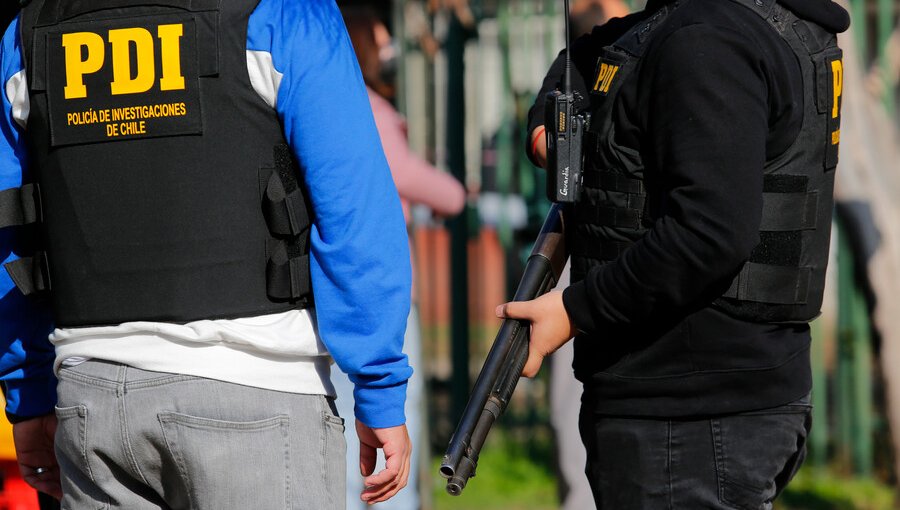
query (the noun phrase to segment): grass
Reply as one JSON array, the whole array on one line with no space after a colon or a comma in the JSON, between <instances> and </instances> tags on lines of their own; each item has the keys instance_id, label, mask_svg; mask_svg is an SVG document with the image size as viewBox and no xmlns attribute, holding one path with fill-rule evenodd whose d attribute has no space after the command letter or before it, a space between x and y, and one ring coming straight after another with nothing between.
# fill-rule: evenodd
<instances>
[{"instance_id":1,"label":"grass","mask_svg":"<svg viewBox=\"0 0 900 510\"><path fill-rule=\"evenodd\" d=\"M436 477L433 490L434 510L550 510L559 508L555 476L545 458L544 440L532 445L528 441L513 440L508 433L493 430L488 443L483 449L478 462L477 476L472 478L460 496L450 496L445 492L445 479ZM438 457L433 463L433 472L437 472L441 461Z\"/></svg>"},{"instance_id":2,"label":"grass","mask_svg":"<svg viewBox=\"0 0 900 510\"><path fill-rule=\"evenodd\" d=\"M900 501L896 501L895 488L873 479L838 476L828 470L804 467L786 489L777 501L776 510L893 510Z\"/></svg>"}]
</instances>

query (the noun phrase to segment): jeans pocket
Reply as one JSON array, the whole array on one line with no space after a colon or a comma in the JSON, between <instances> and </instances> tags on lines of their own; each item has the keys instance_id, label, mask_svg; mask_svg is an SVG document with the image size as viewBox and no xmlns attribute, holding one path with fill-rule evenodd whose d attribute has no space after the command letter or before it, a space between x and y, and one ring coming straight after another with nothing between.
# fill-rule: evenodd
<instances>
[{"instance_id":1,"label":"jeans pocket","mask_svg":"<svg viewBox=\"0 0 900 510\"><path fill-rule=\"evenodd\" d=\"M782 407L767 413L742 414L711 420L712 433L714 441L716 466L719 485L719 498L722 503L741 510L767 510L772 508L772 502L786 483L799 467L805 456L805 446L810 408L806 406L791 405Z\"/></svg>"},{"instance_id":2,"label":"jeans pocket","mask_svg":"<svg viewBox=\"0 0 900 510\"><path fill-rule=\"evenodd\" d=\"M325 414L323 418L328 425L332 426L337 429L342 433L344 432L346 426L345 419L334 415Z\"/></svg>"},{"instance_id":3,"label":"jeans pocket","mask_svg":"<svg viewBox=\"0 0 900 510\"><path fill-rule=\"evenodd\" d=\"M322 396L323 441L322 460L324 464L322 472L325 508L332 509L344 508L346 494L347 458L347 446L344 434L346 423L345 419L337 415L334 404L334 399Z\"/></svg>"},{"instance_id":4,"label":"jeans pocket","mask_svg":"<svg viewBox=\"0 0 900 510\"><path fill-rule=\"evenodd\" d=\"M108 509L109 501L96 484L88 453L88 409L84 404L65 407L56 407L55 412L58 422L54 443L56 456L61 469L64 496L61 502L61 508L65 510L79 508L84 508L86 504L93 509Z\"/></svg>"},{"instance_id":5,"label":"jeans pocket","mask_svg":"<svg viewBox=\"0 0 900 510\"><path fill-rule=\"evenodd\" d=\"M224 508L242 508L291 509L291 483L302 483L302 480L291 480L290 437L290 418L284 414L261 420L244 422L226 421L169 412L165 412L158 415L167 447L191 502L191 508L199 510L220 510Z\"/></svg>"}]
</instances>

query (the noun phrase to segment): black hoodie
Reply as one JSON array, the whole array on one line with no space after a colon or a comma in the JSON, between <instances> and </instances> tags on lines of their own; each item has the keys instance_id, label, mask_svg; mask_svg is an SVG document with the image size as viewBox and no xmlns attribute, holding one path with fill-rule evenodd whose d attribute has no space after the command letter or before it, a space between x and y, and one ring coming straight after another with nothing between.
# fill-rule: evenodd
<instances>
[{"instance_id":1,"label":"black hoodie","mask_svg":"<svg viewBox=\"0 0 900 510\"><path fill-rule=\"evenodd\" d=\"M640 147L649 189L663 190L647 197L656 222L650 232L617 260L590 271L584 280L572 284L562 295L567 311L582 334L576 338L576 376L586 384L586 401L599 412L618 415L689 416L738 412L777 406L798 399L810 391L809 326L743 322L711 306L711 290L734 275L757 243L762 207L762 169L766 161L781 154L794 143L802 123L804 99L800 66L792 50L760 16L731 0L678 0L678 6L652 39L639 66L617 97L623 113L616 118L616 137L631 137L628 146ZM586 99L585 82L592 78L600 49L671 0L649 0L646 10L605 24L573 44L573 86ZM837 32L847 29L849 18L845 10L828 0L781 0L783 5L802 18ZM561 57L551 68L531 115L529 132L542 122L542 96L558 85L563 66Z\"/></svg>"}]
</instances>

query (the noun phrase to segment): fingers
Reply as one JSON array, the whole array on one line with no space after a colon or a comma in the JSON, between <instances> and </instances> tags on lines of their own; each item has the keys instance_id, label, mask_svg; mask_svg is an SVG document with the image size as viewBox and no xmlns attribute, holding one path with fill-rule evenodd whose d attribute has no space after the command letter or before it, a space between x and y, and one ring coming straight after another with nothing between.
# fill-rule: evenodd
<instances>
[{"instance_id":1,"label":"fingers","mask_svg":"<svg viewBox=\"0 0 900 510\"><path fill-rule=\"evenodd\" d=\"M365 478L365 483L367 487L375 488L379 488L386 484L390 483L396 480L400 473L402 466L398 465L391 466L390 463L386 463L386 467L382 470L375 474Z\"/></svg>"},{"instance_id":2,"label":"fingers","mask_svg":"<svg viewBox=\"0 0 900 510\"><path fill-rule=\"evenodd\" d=\"M369 504L382 502L391 498L407 485L410 468L410 454L408 450L388 456L385 462L385 469L376 474L365 479L366 488L362 494L361 499Z\"/></svg>"},{"instance_id":3,"label":"fingers","mask_svg":"<svg viewBox=\"0 0 900 510\"><path fill-rule=\"evenodd\" d=\"M410 467L409 463L405 463L405 469L400 474L395 483L386 485L380 493L372 495L368 501L369 504L379 503L390 499L407 486Z\"/></svg>"},{"instance_id":4,"label":"fingers","mask_svg":"<svg viewBox=\"0 0 900 510\"><path fill-rule=\"evenodd\" d=\"M60 472L58 466L53 466L45 468L41 468L41 472L37 472L36 468L24 466L20 464L20 470L23 474L23 478L27 484L39 491L52 496L57 499L61 499L62 495L60 476Z\"/></svg>"},{"instance_id":5,"label":"fingers","mask_svg":"<svg viewBox=\"0 0 900 510\"><path fill-rule=\"evenodd\" d=\"M376 465L377 451L375 447L362 442L360 442L360 463L359 461L360 472L363 477L366 477L372 474Z\"/></svg>"},{"instance_id":6,"label":"fingers","mask_svg":"<svg viewBox=\"0 0 900 510\"><path fill-rule=\"evenodd\" d=\"M498 318L524 319L529 320L532 318L532 302L529 301L525 302L510 302L496 306L495 313Z\"/></svg>"},{"instance_id":7,"label":"fingers","mask_svg":"<svg viewBox=\"0 0 900 510\"><path fill-rule=\"evenodd\" d=\"M502 318L522 319L534 322L536 318L535 314L538 304L534 301L524 301L520 302L509 302L498 306L495 311L497 317ZM529 378L533 377L538 373L544 357L532 342L529 348L529 356L523 368L522 375Z\"/></svg>"},{"instance_id":8,"label":"fingers","mask_svg":"<svg viewBox=\"0 0 900 510\"><path fill-rule=\"evenodd\" d=\"M62 496L60 480L60 472L54 450L54 435L56 430L57 422L55 415L49 414L17 423L13 427L13 436L19 468L22 477L29 485L58 499Z\"/></svg>"},{"instance_id":9,"label":"fingers","mask_svg":"<svg viewBox=\"0 0 900 510\"><path fill-rule=\"evenodd\" d=\"M536 376L540 369L545 356L537 352L534 348L530 348L528 358L522 370L522 376L532 378Z\"/></svg>"},{"instance_id":10,"label":"fingers","mask_svg":"<svg viewBox=\"0 0 900 510\"><path fill-rule=\"evenodd\" d=\"M406 485L410 469L411 446L408 432L405 425L382 428L372 428L357 420L357 430L361 443L360 465L365 479L365 488L360 497L362 501L372 504L387 500L394 495ZM377 449L382 449L385 459L385 468L372 476L375 467L375 456ZM366 449L365 456L362 449Z\"/></svg>"}]
</instances>

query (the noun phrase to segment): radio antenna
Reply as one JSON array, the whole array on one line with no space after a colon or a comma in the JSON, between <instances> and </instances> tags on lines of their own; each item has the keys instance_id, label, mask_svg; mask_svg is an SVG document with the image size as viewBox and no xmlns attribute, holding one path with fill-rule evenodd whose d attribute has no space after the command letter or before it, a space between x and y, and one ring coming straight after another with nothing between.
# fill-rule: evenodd
<instances>
[{"instance_id":1,"label":"radio antenna","mask_svg":"<svg viewBox=\"0 0 900 510\"><path fill-rule=\"evenodd\" d=\"M565 32L565 62L564 91L565 95L570 95L572 92L571 77L571 67L570 44L571 39L570 30L570 15L569 0L564 0Z\"/></svg>"}]
</instances>

